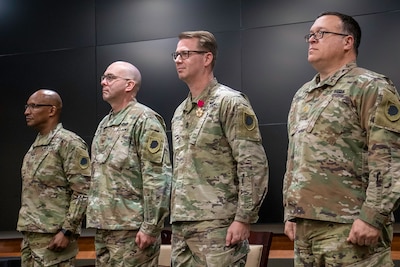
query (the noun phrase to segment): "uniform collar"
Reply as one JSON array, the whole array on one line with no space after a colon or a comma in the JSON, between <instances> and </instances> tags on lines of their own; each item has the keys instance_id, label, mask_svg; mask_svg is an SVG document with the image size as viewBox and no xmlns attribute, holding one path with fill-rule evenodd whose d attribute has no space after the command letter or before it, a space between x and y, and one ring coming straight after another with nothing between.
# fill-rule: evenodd
<instances>
[{"instance_id":1,"label":"uniform collar","mask_svg":"<svg viewBox=\"0 0 400 267\"><path fill-rule=\"evenodd\" d=\"M185 106L184 110L187 112L189 112L197 105L199 101L203 101L204 105L205 104L208 102L210 94L213 92L216 87L216 86L218 83L217 79L214 77L207 85L205 88L198 97L194 98L193 98L191 93L189 92Z\"/></svg>"},{"instance_id":2,"label":"uniform collar","mask_svg":"<svg viewBox=\"0 0 400 267\"><path fill-rule=\"evenodd\" d=\"M51 141L57 132L62 128L63 128L62 123L58 123L56 127L47 134L46 135L42 135L39 133L36 138L36 139L33 144L33 147L41 146L50 144Z\"/></svg>"},{"instance_id":3,"label":"uniform collar","mask_svg":"<svg viewBox=\"0 0 400 267\"><path fill-rule=\"evenodd\" d=\"M334 86L340 79L343 76L353 69L357 67L357 65L355 61L353 61L343 66L337 71L332 75L322 81L320 81L320 74L315 75L312 81L308 90L310 92L314 90L315 89L323 87L324 88L329 86L330 87Z\"/></svg>"},{"instance_id":4,"label":"uniform collar","mask_svg":"<svg viewBox=\"0 0 400 267\"><path fill-rule=\"evenodd\" d=\"M119 111L115 113L111 110L109 114L109 119L108 124L109 126L114 125L119 125L124 119L126 115L129 111L131 107L135 105L138 102L136 101L138 100L134 99L130 101L126 107Z\"/></svg>"}]
</instances>

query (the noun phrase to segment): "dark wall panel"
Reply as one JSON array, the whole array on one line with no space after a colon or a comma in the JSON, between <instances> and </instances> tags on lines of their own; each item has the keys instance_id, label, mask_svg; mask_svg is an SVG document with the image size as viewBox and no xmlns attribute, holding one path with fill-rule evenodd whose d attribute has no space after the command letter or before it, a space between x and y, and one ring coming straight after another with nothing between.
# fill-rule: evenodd
<instances>
[{"instance_id":1,"label":"dark wall panel","mask_svg":"<svg viewBox=\"0 0 400 267\"><path fill-rule=\"evenodd\" d=\"M296 1L286 0L275 1L255 0L241 0L242 10L242 25L245 29L249 28L301 23L314 21L314 20L318 14L324 11L336 11L348 14L354 16L364 14L389 12L400 8L400 2L391 0L383 0L379 1L369 0L352 0L354 1L342 0L329 1L311 0Z\"/></svg>"},{"instance_id":2,"label":"dark wall panel","mask_svg":"<svg viewBox=\"0 0 400 267\"><path fill-rule=\"evenodd\" d=\"M281 123L286 122L289 109L292 98L296 90L303 84L314 76L314 70L307 63L307 45L304 41L303 37L310 27L304 23L302 24L296 24L247 30L243 32L242 45L242 64L243 86L247 91L261 124Z\"/></svg>"},{"instance_id":3,"label":"dark wall panel","mask_svg":"<svg viewBox=\"0 0 400 267\"><path fill-rule=\"evenodd\" d=\"M215 37L218 43L218 51L217 60L214 71L215 76L219 82L228 86L236 90L242 91L247 94L248 93L247 88L242 87L242 60L241 53L242 47L241 43L242 43L240 31L229 32L215 33Z\"/></svg>"},{"instance_id":4,"label":"dark wall panel","mask_svg":"<svg viewBox=\"0 0 400 267\"><path fill-rule=\"evenodd\" d=\"M176 36L180 31L189 30L205 29L215 32L225 31L237 29L240 25L240 0L221 0L217 1L213 0L192 1L182 0L138 0L134 1L128 0L113 1L103 0L96 0L96 18L97 40L99 45L167 38Z\"/></svg>"},{"instance_id":5,"label":"dark wall panel","mask_svg":"<svg viewBox=\"0 0 400 267\"><path fill-rule=\"evenodd\" d=\"M400 91L400 34L398 34L400 22L400 7L398 11L379 14L374 14L362 16L356 18L362 28L362 40L360 45L358 62L359 66L365 67L386 75L395 83L398 91Z\"/></svg>"},{"instance_id":6,"label":"dark wall panel","mask_svg":"<svg viewBox=\"0 0 400 267\"><path fill-rule=\"evenodd\" d=\"M268 156L269 170L269 186L267 195L260 210L258 223L283 223L282 195L283 176L285 171L287 144L286 123L282 124L266 125L261 125L260 128L262 134L264 147Z\"/></svg>"},{"instance_id":7,"label":"dark wall panel","mask_svg":"<svg viewBox=\"0 0 400 267\"><path fill-rule=\"evenodd\" d=\"M36 51L41 51L57 49L62 49L74 47L82 47L94 45L95 27L94 28L95 0L87 0L83 1L79 0L60 1L46 0L37 1L19 0L0 0L0 34L1 38L0 47L0 54L24 53Z\"/></svg>"}]
</instances>

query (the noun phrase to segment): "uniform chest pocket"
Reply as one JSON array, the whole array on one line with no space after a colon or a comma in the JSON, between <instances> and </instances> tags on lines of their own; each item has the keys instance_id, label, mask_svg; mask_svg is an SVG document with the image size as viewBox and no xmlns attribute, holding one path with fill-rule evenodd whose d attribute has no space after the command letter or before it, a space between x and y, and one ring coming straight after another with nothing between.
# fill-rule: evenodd
<instances>
[{"instance_id":1,"label":"uniform chest pocket","mask_svg":"<svg viewBox=\"0 0 400 267\"><path fill-rule=\"evenodd\" d=\"M204 118L200 118L195 128L191 134L190 133L190 138L189 142L191 145L208 150L215 150L220 141L221 137L223 133L219 118L217 116L213 116L213 114L205 114Z\"/></svg>"},{"instance_id":2,"label":"uniform chest pocket","mask_svg":"<svg viewBox=\"0 0 400 267\"><path fill-rule=\"evenodd\" d=\"M349 132L355 129L351 129L358 126L354 124L354 118L358 117L357 113L351 102L350 98L345 95L331 95L318 102L309 105L305 104L302 109L303 109L299 116L298 120L296 120L296 126L292 128L290 134L293 135L297 133L305 131L308 133L316 133L321 139L330 138L333 136L337 136L345 132Z\"/></svg>"},{"instance_id":3,"label":"uniform chest pocket","mask_svg":"<svg viewBox=\"0 0 400 267\"><path fill-rule=\"evenodd\" d=\"M290 131L291 137L297 133L306 132L311 133L314 129L316 122L321 120L321 115L332 100L332 96L327 97L322 100L317 102L309 103L305 101L300 102L296 111L296 119L294 120L294 124Z\"/></svg>"},{"instance_id":4,"label":"uniform chest pocket","mask_svg":"<svg viewBox=\"0 0 400 267\"><path fill-rule=\"evenodd\" d=\"M98 137L95 138L99 141L95 144L95 148L96 154L94 160L100 164L104 164L108 159L114 162L119 160L117 159L122 157L126 154L124 150L119 148L129 147L129 134L126 128L122 129L115 129L112 131L109 130L101 132ZM112 151L118 151L118 153L112 153Z\"/></svg>"}]
</instances>

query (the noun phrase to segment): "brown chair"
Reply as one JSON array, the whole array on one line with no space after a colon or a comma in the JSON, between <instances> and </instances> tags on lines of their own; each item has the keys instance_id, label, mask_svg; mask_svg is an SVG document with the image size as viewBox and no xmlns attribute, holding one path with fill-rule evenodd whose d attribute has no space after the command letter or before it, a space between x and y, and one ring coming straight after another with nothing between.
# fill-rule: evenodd
<instances>
[{"instance_id":1,"label":"brown chair","mask_svg":"<svg viewBox=\"0 0 400 267\"><path fill-rule=\"evenodd\" d=\"M162 267L167 266L171 266L171 237L172 233L171 230L165 229L161 231L161 242L160 253L159 257L158 266Z\"/></svg>"},{"instance_id":2,"label":"brown chair","mask_svg":"<svg viewBox=\"0 0 400 267\"><path fill-rule=\"evenodd\" d=\"M163 231L162 229L161 236L161 243L164 244L171 244L171 239L172 231L168 229L164 229Z\"/></svg>"},{"instance_id":3,"label":"brown chair","mask_svg":"<svg viewBox=\"0 0 400 267\"><path fill-rule=\"evenodd\" d=\"M268 263L268 258L273 236L273 232L261 232L251 231L249 239L250 251L247 257L246 267L266 267ZM159 266L170 266L171 248L171 230L163 230L161 234L162 243L160 251L159 262Z\"/></svg>"},{"instance_id":4,"label":"brown chair","mask_svg":"<svg viewBox=\"0 0 400 267\"><path fill-rule=\"evenodd\" d=\"M272 242L273 237L273 233L271 232L255 231L251 231L249 239L250 248L250 252L247 258L246 267L266 267L268 263L269 253Z\"/></svg>"}]
</instances>

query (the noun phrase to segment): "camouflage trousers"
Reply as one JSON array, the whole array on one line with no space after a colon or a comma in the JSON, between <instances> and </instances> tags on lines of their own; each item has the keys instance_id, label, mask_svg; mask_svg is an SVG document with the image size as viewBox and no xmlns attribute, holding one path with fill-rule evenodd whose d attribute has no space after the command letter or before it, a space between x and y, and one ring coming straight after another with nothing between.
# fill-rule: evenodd
<instances>
[{"instance_id":1,"label":"camouflage trousers","mask_svg":"<svg viewBox=\"0 0 400 267\"><path fill-rule=\"evenodd\" d=\"M302 219L297 219L296 224L296 236L294 246L294 252L295 256L294 262L294 266L315 267L325 266L334 267L340 267L344 266L349 267L389 267L394 266L391 256L391 242L393 235L393 230L391 225L384 228L377 244L372 246L360 246L346 241L351 229L352 224L344 224L329 222L318 221Z\"/></svg>"},{"instance_id":2,"label":"camouflage trousers","mask_svg":"<svg viewBox=\"0 0 400 267\"><path fill-rule=\"evenodd\" d=\"M226 234L232 220L210 220L212 221L192 222L174 222L172 225L172 247L171 258L173 267L244 267L246 262L248 251L249 253L249 244L247 240L230 247L225 247Z\"/></svg>"},{"instance_id":3,"label":"camouflage trousers","mask_svg":"<svg viewBox=\"0 0 400 267\"><path fill-rule=\"evenodd\" d=\"M158 266L158 259L160 251L161 238L158 238L156 242L143 250L138 247L135 242L136 235L138 231L118 230L97 230L95 237L96 263L97 267L123 267L149 267Z\"/></svg>"},{"instance_id":4,"label":"camouflage trousers","mask_svg":"<svg viewBox=\"0 0 400 267\"><path fill-rule=\"evenodd\" d=\"M70 238L70 242L67 248L60 252L50 251L47 247L55 234L25 232L23 232L23 239L21 245L21 266L24 267L70 267L75 266L75 258L78 252L78 245L76 239L73 237Z\"/></svg>"}]
</instances>

